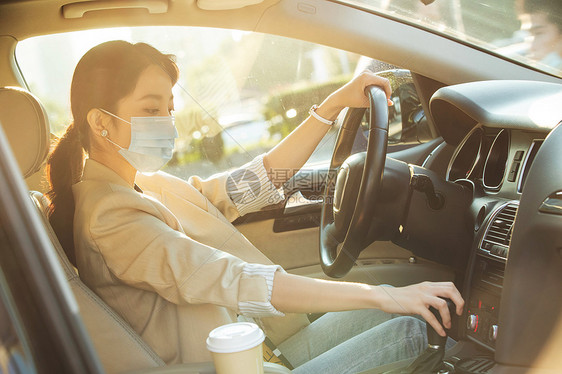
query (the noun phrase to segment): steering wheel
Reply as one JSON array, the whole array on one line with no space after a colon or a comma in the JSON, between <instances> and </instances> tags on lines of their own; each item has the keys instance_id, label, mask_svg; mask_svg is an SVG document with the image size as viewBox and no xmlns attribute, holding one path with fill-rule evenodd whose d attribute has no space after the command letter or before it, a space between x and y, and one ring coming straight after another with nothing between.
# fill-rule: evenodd
<instances>
[{"instance_id":1,"label":"steering wheel","mask_svg":"<svg viewBox=\"0 0 562 374\"><path fill-rule=\"evenodd\" d=\"M387 97L383 90L376 86L369 86L365 90L370 102L369 129L367 151L350 156L358 129L366 109L349 108L338 133L323 196L320 231L320 259L323 270L328 276L338 278L347 274L354 264L361 251L376 239L378 229L372 225L375 212L375 204L380 194L386 157L389 123Z\"/></svg>"}]
</instances>

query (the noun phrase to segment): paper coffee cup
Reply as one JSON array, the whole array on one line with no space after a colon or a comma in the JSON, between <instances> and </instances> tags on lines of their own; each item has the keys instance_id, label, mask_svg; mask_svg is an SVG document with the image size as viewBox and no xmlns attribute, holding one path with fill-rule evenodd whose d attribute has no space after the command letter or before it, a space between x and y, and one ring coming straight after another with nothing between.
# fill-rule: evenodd
<instances>
[{"instance_id":1,"label":"paper coffee cup","mask_svg":"<svg viewBox=\"0 0 562 374\"><path fill-rule=\"evenodd\" d=\"M263 374L263 353L262 344L265 339L265 335L261 329L254 323L240 322L221 326L211 331L207 339L207 348L212 354L217 374Z\"/></svg>"}]
</instances>

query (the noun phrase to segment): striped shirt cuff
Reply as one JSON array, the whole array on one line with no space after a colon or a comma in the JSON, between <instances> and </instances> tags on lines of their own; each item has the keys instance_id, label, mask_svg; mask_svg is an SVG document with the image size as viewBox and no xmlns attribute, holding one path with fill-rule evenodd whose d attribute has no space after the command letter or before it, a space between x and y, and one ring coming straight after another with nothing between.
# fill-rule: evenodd
<instances>
[{"instance_id":1,"label":"striped shirt cuff","mask_svg":"<svg viewBox=\"0 0 562 374\"><path fill-rule=\"evenodd\" d=\"M236 206L241 216L251 212L257 211L266 206L276 204L284 200L284 194L282 188L277 189L269 178L265 169L263 161L264 155L260 155L248 163L230 173L226 182L226 189L229 196Z\"/></svg>"},{"instance_id":2,"label":"striped shirt cuff","mask_svg":"<svg viewBox=\"0 0 562 374\"><path fill-rule=\"evenodd\" d=\"M271 304L271 300L273 285L273 279L276 271L284 271L280 265L267 265L247 263L243 269L243 274L250 276L263 276L266 280L268 292L267 302L246 301L239 301L238 305L240 314L245 316L258 318L263 317L282 316L286 315L279 311Z\"/></svg>"}]
</instances>

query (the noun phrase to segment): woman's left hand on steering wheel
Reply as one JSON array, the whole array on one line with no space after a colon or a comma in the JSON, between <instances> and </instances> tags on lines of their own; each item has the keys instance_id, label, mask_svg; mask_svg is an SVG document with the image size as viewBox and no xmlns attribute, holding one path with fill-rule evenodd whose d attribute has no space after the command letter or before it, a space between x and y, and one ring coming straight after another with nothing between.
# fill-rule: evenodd
<instances>
[{"instance_id":1,"label":"woman's left hand on steering wheel","mask_svg":"<svg viewBox=\"0 0 562 374\"><path fill-rule=\"evenodd\" d=\"M368 86L375 85L381 87L387 96L388 104L392 105L390 98L392 92L390 83L388 79L378 76L371 72L365 71L333 93L323 102L329 106L335 106L340 111L346 107L355 108L362 108L369 107L369 101L365 91Z\"/></svg>"}]
</instances>

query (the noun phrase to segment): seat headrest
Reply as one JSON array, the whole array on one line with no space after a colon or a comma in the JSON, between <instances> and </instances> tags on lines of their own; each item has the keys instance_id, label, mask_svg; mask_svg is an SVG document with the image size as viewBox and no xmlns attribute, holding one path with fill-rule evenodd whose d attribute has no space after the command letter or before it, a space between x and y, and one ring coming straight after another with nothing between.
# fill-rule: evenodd
<instances>
[{"instance_id":1,"label":"seat headrest","mask_svg":"<svg viewBox=\"0 0 562 374\"><path fill-rule=\"evenodd\" d=\"M2 87L0 90L0 124L4 130L24 178L27 178L39 170L43 164L49 151L50 139L50 130L48 118L44 109L37 98L23 89L15 87Z\"/></svg>"}]
</instances>

